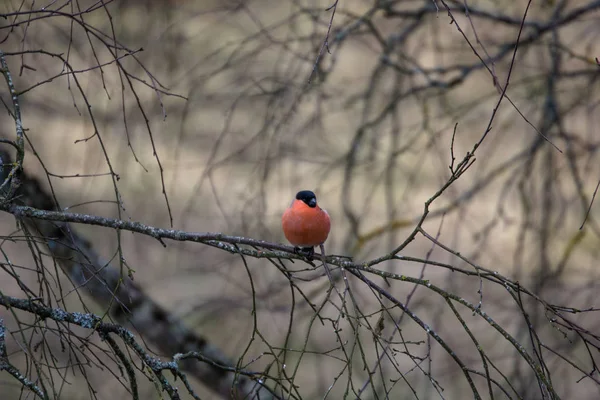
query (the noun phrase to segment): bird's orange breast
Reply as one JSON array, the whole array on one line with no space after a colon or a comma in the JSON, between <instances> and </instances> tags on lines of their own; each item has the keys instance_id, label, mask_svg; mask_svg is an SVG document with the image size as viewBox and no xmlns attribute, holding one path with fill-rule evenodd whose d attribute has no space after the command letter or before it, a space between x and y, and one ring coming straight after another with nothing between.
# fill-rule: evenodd
<instances>
[{"instance_id":1,"label":"bird's orange breast","mask_svg":"<svg viewBox=\"0 0 600 400\"><path fill-rule=\"evenodd\" d=\"M324 243L328 236L330 229L330 218L326 211L317 206L313 208L310 207L300 200L295 200L289 208L284 213L282 219L282 226L284 234L287 239L292 245L300 247L313 247Z\"/></svg>"}]
</instances>

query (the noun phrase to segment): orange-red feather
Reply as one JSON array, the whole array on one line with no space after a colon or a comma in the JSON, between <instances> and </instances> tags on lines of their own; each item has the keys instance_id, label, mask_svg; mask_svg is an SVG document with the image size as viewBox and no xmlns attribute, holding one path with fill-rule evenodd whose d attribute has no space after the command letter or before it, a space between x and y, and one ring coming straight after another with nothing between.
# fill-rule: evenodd
<instances>
[{"instance_id":1,"label":"orange-red feather","mask_svg":"<svg viewBox=\"0 0 600 400\"><path fill-rule=\"evenodd\" d=\"M302 201L295 199L292 204L284 213L282 219L282 226L284 234L288 241L293 245L299 247L313 247L324 243L328 236L330 229L330 218L327 212L318 206L312 208Z\"/></svg>"}]
</instances>

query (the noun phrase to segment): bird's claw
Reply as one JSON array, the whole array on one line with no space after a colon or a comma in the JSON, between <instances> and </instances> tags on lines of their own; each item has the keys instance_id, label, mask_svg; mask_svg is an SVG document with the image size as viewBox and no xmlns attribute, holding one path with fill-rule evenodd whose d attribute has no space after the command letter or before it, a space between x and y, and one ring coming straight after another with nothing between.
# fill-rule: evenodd
<instances>
[{"instance_id":1,"label":"bird's claw","mask_svg":"<svg viewBox=\"0 0 600 400\"><path fill-rule=\"evenodd\" d=\"M294 250L295 253L305 258L310 262L314 260L314 247L307 248L295 247Z\"/></svg>"}]
</instances>

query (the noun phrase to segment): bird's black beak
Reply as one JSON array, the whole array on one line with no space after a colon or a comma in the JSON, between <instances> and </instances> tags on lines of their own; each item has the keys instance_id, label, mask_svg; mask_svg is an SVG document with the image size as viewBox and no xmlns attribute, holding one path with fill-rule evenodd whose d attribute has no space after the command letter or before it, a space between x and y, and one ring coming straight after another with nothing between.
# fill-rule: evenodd
<instances>
[{"instance_id":1,"label":"bird's black beak","mask_svg":"<svg viewBox=\"0 0 600 400\"><path fill-rule=\"evenodd\" d=\"M317 202L315 198L311 198L313 199L310 199L308 205L310 206L308 207L314 208L316 206Z\"/></svg>"}]
</instances>

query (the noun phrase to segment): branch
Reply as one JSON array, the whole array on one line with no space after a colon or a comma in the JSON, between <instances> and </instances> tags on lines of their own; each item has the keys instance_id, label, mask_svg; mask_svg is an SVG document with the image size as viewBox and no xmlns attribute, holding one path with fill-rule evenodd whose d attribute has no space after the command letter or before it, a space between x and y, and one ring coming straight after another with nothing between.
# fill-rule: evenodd
<instances>
[{"instance_id":1,"label":"branch","mask_svg":"<svg viewBox=\"0 0 600 400\"><path fill-rule=\"evenodd\" d=\"M267 257L303 258L294 254L294 248L291 246L238 236L233 236L220 233L202 232L196 233L179 230L158 228L138 222L91 215L58 211L52 211L17 205L13 203L5 203L0 205L0 210L8 212L19 218L29 218L47 221L70 223L78 223L99 226L119 230L123 230L143 234L159 240L163 246L167 246L161 239L169 239L177 241L189 241L207 244L228 250L228 247L223 247L222 242L234 245L248 245L278 251L271 253L254 253L258 258Z\"/></svg>"},{"instance_id":2,"label":"branch","mask_svg":"<svg viewBox=\"0 0 600 400\"><path fill-rule=\"evenodd\" d=\"M0 371L6 371L16 379L24 386L28 388L36 394L40 398L45 400L49 399L47 395L34 383L32 382L26 377L15 367L9 363L6 348L6 342L5 337L6 333L6 329L2 318L0 318ZM0 303L3 303L4 297L0 296Z\"/></svg>"},{"instance_id":3,"label":"branch","mask_svg":"<svg viewBox=\"0 0 600 400\"><path fill-rule=\"evenodd\" d=\"M14 209L23 230L27 233L30 228L40 234L52 257L67 275L76 289L83 289L118 322L129 326L139 332L143 338L157 347L161 354L171 356L175 354L193 351L201 352L209 362L194 360L182 360L181 369L195 377L209 388L225 398L250 398L271 399L275 397L263 383L265 379L259 374L243 372L221 350L193 332L176 316L159 306L120 268L114 267L96 252L91 243L72 230L67 222L92 220L109 227L113 225L127 227L137 226L143 234L154 231L166 234L175 232L122 221L76 214L71 218L61 218L61 212L53 211L54 203L52 196L45 192L38 181L23 173L21 177L22 182L13 200L30 205L21 206L5 201L0 205L0 209ZM5 165L11 158L0 149L0 157ZM0 180L11 179L3 168L0 172ZM153 372L165 390L170 390L161 377ZM111 346L118 357L118 350ZM172 397L176 398L176 392L172 392ZM47 209L42 210L31 206ZM185 377L180 376L183 382Z\"/></svg>"}]
</instances>

